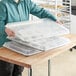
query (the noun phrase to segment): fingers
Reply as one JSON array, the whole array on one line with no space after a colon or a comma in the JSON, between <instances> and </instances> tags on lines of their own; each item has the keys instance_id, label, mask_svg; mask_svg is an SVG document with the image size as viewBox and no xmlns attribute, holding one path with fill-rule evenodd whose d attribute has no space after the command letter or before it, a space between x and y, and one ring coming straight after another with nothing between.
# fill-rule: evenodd
<instances>
[{"instance_id":1,"label":"fingers","mask_svg":"<svg viewBox=\"0 0 76 76\"><path fill-rule=\"evenodd\" d=\"M5 30L6 34L10 37L14 37L15 35L15 33L11 30L7 28L5 28Z\"/></svg>"},{"instance_id":2,"label":"fingers","mask_svg":"<svg viewBox=\"0 0 76 76\"><path fill-rule=\"evenodd\" d=\"M10 32L6 34L10 37L14 37L15 35L13 31L10 31Z\"/></svg>"},{"instance_id":3,"label":"fingers","mask_svg":"<svg viewBox=\"0 0 76 76\"><path fill-rule=\"evenodd\" d=\"M58 23L62 25L63 23L59 21L55 21Z\"/></svg>"}]
</instances>

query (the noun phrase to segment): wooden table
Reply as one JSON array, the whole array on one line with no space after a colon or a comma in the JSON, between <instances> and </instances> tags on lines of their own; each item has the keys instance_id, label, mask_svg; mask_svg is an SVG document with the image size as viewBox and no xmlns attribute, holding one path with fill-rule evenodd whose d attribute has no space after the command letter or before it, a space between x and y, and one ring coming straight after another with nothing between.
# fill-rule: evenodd
<instances>
[{"instance_id":1,"label":"wooden table","mask_svg":"<svg viewBox=\"0 0 76 76\"><path fill-rule=\"evenodd\" d=\"M35 64L40 64L41 62L49 60L48 61L48 76L50 76L50 67L49 69L50 65L50 60L51 58L56 56L64 52L72 47L76 45L76 35L70 34L69 35L65 35L65 37L69 38L71 41L72 42L67 45L54 49L44 52L42 52L38 54L30 56L29 57L19 54L8 49L3 47L1 48L0 49L0 60L2 60L12 63L23 66L29 69L30 73L29 72L29 76L32 76L32 66L37 65Z\"/></svg>"}]
</instances>

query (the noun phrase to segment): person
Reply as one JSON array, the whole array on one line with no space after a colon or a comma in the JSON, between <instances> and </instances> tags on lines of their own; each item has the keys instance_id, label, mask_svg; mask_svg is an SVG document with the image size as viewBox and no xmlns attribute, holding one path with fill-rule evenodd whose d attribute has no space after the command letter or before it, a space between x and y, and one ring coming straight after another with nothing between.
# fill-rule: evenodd
<instances>
[{"instance_id":1,"label":"person","mask_svg":"<svg viewBox=\"0 0 76 76\"><path fill-rule=\"evenodd\" d=\"M0 3L0 47L2 47L4 43L8 41L9 40L5 37L10 36L15 36L15 35L14 31L11 30L5 27L5 26L7 23L16 22L29 20L29 14L35 15L36 16L40 18L48 18L56 22L58 22L56 18L48 11L45 10L45 9L38 6L30 0L1 0ZM22 74L24 67L14 64L10 63L0 60L0 76L22 76Z\"/></svg>"}]
</instances>

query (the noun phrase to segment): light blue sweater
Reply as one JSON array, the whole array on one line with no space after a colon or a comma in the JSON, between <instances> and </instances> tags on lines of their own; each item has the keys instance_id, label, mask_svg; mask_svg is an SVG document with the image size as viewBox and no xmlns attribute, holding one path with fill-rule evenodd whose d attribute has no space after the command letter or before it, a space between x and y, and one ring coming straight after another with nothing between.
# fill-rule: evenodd
<instances>
[{"instance_id":1,"label":"light blue sweater","mask_svg":"<svg viewBox=\"0 0 76 76\"><path fill-rule=\"evenodd\" d=\"M54 21L56 21L56 19L51 13L47 11L42 8L41 8L35 4L30 0L20 0L19 3L17 3L13 0L3 0L1 1L0 2L0 48L4 43L4 42L8 41L6 38L7 36L5 32L5 26L7 23L14 22L24 21L29 20L29 14L32 14L40 18L48 18Z\"/></svg>"}]
</instances>

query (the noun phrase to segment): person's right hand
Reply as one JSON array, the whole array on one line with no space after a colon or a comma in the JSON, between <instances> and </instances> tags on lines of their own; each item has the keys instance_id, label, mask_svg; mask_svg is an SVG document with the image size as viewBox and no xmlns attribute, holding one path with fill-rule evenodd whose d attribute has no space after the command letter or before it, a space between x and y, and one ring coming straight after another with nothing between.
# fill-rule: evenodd
<instances>
[{"instance_id":1,"label":"person's right hand","mask_svg":"<svg viewBox=\"0 0 76 76\"><path fill-rule=\"evenodd\" d=\"M10 37L14 37L15 35L15 33L11 30L9 28L5 28L5 30L6 34Z\"/></svg>"}]
</instances>

